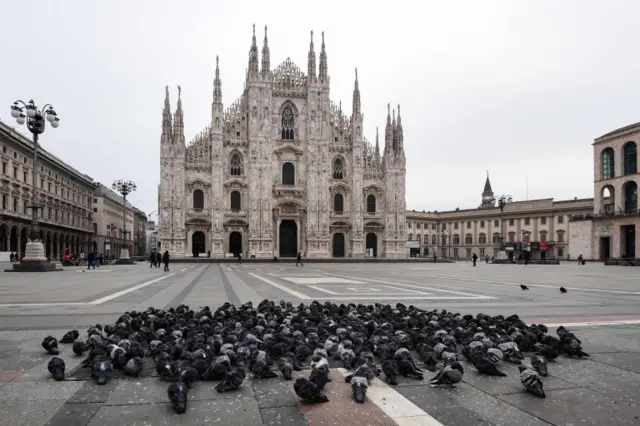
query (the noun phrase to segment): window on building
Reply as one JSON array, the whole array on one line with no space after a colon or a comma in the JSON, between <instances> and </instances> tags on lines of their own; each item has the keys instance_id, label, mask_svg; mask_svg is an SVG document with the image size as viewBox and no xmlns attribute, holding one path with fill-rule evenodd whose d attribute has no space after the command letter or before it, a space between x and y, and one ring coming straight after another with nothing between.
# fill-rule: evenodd
<instances>
[{"instance_id":1,"label":"window on building","mask_svg":"<svg viewBox=\"0 0 640 426\"><path fill-rule=\"evenodd\" d=\"M564 256L564 248L557 248L557 254L558 258L560 258Z\"/></svg>"},{"instance_id":2,"label":"window on building","mask_svg":"<svg viewBox=\"0 0 640 426\"><path fill-rule=\"evenodd\" d=\"M436 235L432 235L432 245L437 245L437 237Z\"/></svg>"},{"instance_id":3,"label":"window on building","mask_svg":"<svg viewBox=\"0 0 640 426\"><path fill-rule=\"evenodd\" d=\"M47 219L51 219L52 215L52 208L50 207L49 206L48 211Z\"/></svg>"},{"instance_id":4,"label":"window on building","mask_svg":"<svg viewBox=\"0 0 640 426\"><path fill-rule=\"evenodd\" d=\"M447 249L443 248L441 251L441 256L444 258L448 257L447 256Z\"/></svg>"},{"instance_id":5,"label":"window on building","mask_svg":"<svg viewBox=\"0 0 640 426\"><path fill-rule=\"evenodd\" d=\"M514 226L514 219L509 219L509 226Z\"/></svg>"},{"instance_id":6,"label":"window on building","mask_svg":"<svg viewBox=\"0 0 640 426\"><path fill-rule=\"evenodd\" d=\"M638 210L638 190L637 185L635 181L628 181L623 185L624 201L624 208L626 213L636 213Z\"/></svg>"},{"instance_id":7,"label":"window on building","mask_svg":"<svg viewBox=\"0 0 640 426\"><path fill-rule=\"evenodd\" d=\"M232 191L230 195L230 202L231 210L234 211L240 211L241 209L241 195L239 191Z\"/></svg>"},{"instance_id":8,"label":"window on building","mask_svg":"<svg viewBox=\"0 0 640 426\"><path fill-rule=\"evenodd\" d=\"M18 201L17 197L13 197L13 210L14 212L18 212Z\"/></svg>"},{"instance_id":9,"label":"window on building","mask_svg":"<svg viewBox=\"0 0 640 426\"><path fill-rule=\"evenodd\" d=\"M432 225L432 230L436 230L436 225L434 222Z\"/></svg>"},{"instance_id":10,"label":"window on building","mask_svg":"<svg viewBox=\"0 0 640 426\"><path fill-rule=\"evenodd\" d=\"M243 159L240 153L236 151L231 155L230 160L230 175L235 176L242 176L243 174Z\"/></svg>"},{"instance_id":11,"label":"window on building","mask_svg":"<svg viewBox=\"0 0 640 426\"><path fill-rule=\"evenodd\" d=\"M515 242L515 232L509 232L508 235L508 242L511 243Z\"/></svg>"},{"instance_id":12,"label":"window on building","mask_svg":"<svg viewBox=\"0 0 640 426\"><path fill-rule=\"evenodd\" d=\"M411 234L408 234L408 241L412 241L413 239L413 234L409 233Z\"/></svg>"},{"instance_id":13,"label":"window on building","mask_svg":"<svg viewBox=\"0 0 640 426\"><path fill-rule=\"evenodd\" d=\"M561 215L557 217L559 225L560 223L561 225L564 221L564 217L565 216Z\"/></svg>"},{"instance_id":14,"label":"window on building","mask_svg":"<svg viewBox=\"0 0 640 426\"><path fill-rule=\"evenodd\" d=\"M466 227L468 228L466 229L470 229L471 227L471 221L467 221Z\"/></svg>"},{"instance_id":15,"label":"window on building","mask_svg":"<svg viewBox=\"0 0 640 426\"><path fill-rule=\"evenodd\" d=\"M41 179L40 180L40 185L39 187L40 189L44 189L44 186L45 182L43 178Z\"/></svg>"},{"instance_id":16,"label":"window on building","mask_svg":"<svg viewBox=\"0 0 640 426\"><path fill-rule=\"evenodd\" d=\"M376 211L376 197L373 195L371 194L367 196L367 213L375 213Z\"/></svg>"},{"instance_id":17,"label":"window on building","mask_svg":"<svg viewBox=\"0 0 640 426\"><path fill-rule=\"evenodd\" d=\"M500 244L501 242L501 238L499 233L494 233L492 237L492 240L493 244Z\"/></svg>"},{"instance_id":18,"label":"window on building","mask_svg":"<svg viewBox=\"0 0 640 426\"><path fill-rule=\"evenodd\" d=\"M487 238L486 234L482 233L478 235L480 236L479 237L478 240L479 244L486 244L487 242Z\"/></svg>"},{"instance_id":19,"label":"window on building","mask_svg":"<svg viewBox=\"0 0 640 426\"><path fill-rule=\"evenodd\" d=\"M198 189L193 192L193 208L196 209L204 209L204 193L202 190Z\"/></svg>"},{"instance_id":20,"label":"window on building","mask_svg":"<svg viewBox=\"0 0 640 426\"><path fill-rule=\"evenodd\" d=\"M497 227L499 226L499 220L494 220L494 226Z\"/></svg>"},{"instance_id":21,"label":"window on building","mask_svg":"<svg viewBox=\"0 0 640 426\"><path fill-rule=\"evenodd\" d=\"M614 150L610 147L604 149L601 153L601 179L609 179L613 178L615 173L614 164L615 163L614 156Z\"/></svg>"},{"instance_id":22,"label":"window on building","mask_svg":"<svg viewBox=\"0 0 640 426\"><path fill-rule=\"evenodd\" d=\"M446 224L447 223L443 223L442 225L442 229L443 231L447 229Z\"/></svg>"},{"instance_id":23,"label":"window on building","mask_svg":"<svg viewBox=\"0 0 640 426\"><path fill-rule=\"evenodd\" d=\"M334 206L334 211L337 213L342 213L344 208L344 199L342 194L336 194L335 193L333 202Z\"/></svg>"},{"instance_id":24,"label":"window on building","mask_svg":"<svg viewBox=\"0 0 640 426\"><path fill-rule=\"evenodd\" d=\"M285 162L282 166L282 184L285 185L295 185L295 169L294 165L290 162Z\"/></svg>"},{"instance_id":25,"label":"window on building","mask_svg":"<svg viewBox=\"0 0 640 426\"><path fill-rule=\"evenodd\" d=\"M18 168L19 167L15 166L13 168L13 177L14 179L18 179Z\"/></svg>"},{"instance_id":26,"label":"window on building","mask_svg":"<svg viewBox=\"0 0 640 426\"><path fill-rule=\"evenodd\" d=\"M453 254L454 258L458 258L459 256L459 250L456 248L453 249Z\"/></svg>"},{"instance_id":27,"label":"window on building","mask_svg":"<svg viewBox=\"0 0 640 426\"><path fill-rule=\"evenodd\" d=\"M624 144L623 149L623 161L624 175L634 174L637 173L637 146L635 142L630 141Z\"/></svg>"},{"instance_id":28,"label":"window on building","mask_svg":"<svg viewBox=\"0 0 640 426\"><path fill-rule=\"evenodd\" d=\"M529 242L530 240L530 233L525 232L524 234L523 232L522 241L525 242Z\"/></svg>"},{"instance_id":29,"label":"window on building","mask_svg":"<svg viewBox=\"0 0 640 426\"><path fill-rule=\"evenodd\" d=\"M466 257L469 258L473 255L472 254L471 252L473 251L469 248L467 248L466 251Z\"/></svg>"},{"instance_id":30,"label":"window on building","mask_svg":"<svg viewBox=\"0 0 640 426\"><path fill-rule=\"evenodd\" d=\"M458 234L454 234L453 237L452 243L455 245L459 245L460 243L460 236Z\"/></svg>"},{"instance_id":31,"label":"window on building","mask_svg":"<svg viewBox=\"0 0 640 426\"><path fill-rule=\"evenodd\" d=\"M480 248L479 251L480 253L480 257L484 257L485 255L485 250L484 248Z\"/></svg>"},{"instance_id":32,"label":"window on building","mask_svg":"<svg viewBox=\"0 0 640 426\"><path fill-rule=\"evenodd\" d=\"M542 225L546 225L546 217L541 217L540 220L540 224Z\"/></svg>"},{"instance_id":33,"label":"window on building","mask_svg":"<svg viewBox=\"0 0 640 426\"><path fill-rule=\"evenodd\" d=\"M416 237L416 240L418 243L419 244L423 243L421 241L421 236L419 233Z\"/></svg>"},{"instance_id":34,"label":"window on building","mask_svg":"<svg viewBox=\"0 0 640 426\"><path fill-rule=\"evenodd\" d=\"M564 242L564 231L557 231L557 241L560 242Z\"/></svg>"},{"instance_id":35,"label":"window on building","mask_svg":"<svg viewBox=\"0 0 640 426\"><path fill-rule=\"evenodd\" d=\"M28 171L23 171L23 180L24 182L28 182Z\"/></svg>"},{"instance_id":36,"label":"window on building","mask_svg":"<svg viewBox=\"0 0 640 426\"><path fill-rule=\"evenodd\" d=\"M7 173L7 169L8 165L7 162L2 162L2 172L5 176Z\"/></svg>"},{"instance_id":37,"label":"window on building","mask_svg":"<svg viewBox=\"0 0 640 426\"><path fill-rule=\"evenodd\" d=\"M295 118L294 112L290 106L286 106L283 110L282 115L282 119L281 140L294 140L295 136L294 134Z\"/></svg>"},{"instance_id":38,"label":"window on building","mask_svg":"<svg viewBox=\"0 0 640 426\"><path fill-rule=\"evenodd\" d=\"M466 245L470 245L473 244L473 238L471 234L467 234L465 237L465 243Z\"/></svg>"},{"instance_id":39,"label":"window on building","mask_svg":"<svg viewBox=\"0 0 640 426\"><path fill-rule=\"evenodd\" d=\"M93 208L93 212L97 212L99 210L97 208Z\"/></svg>"},{"instance_id":40,"label":"window on building","mask_svg":"<svg viewBox=\"0 0 640 426\"><path fill-rule=\"evenodd\" d=\"M25 200L23 202L23 213L27 214L29 211L29 207L28 202L29 201Z\"/></svg>"},{"instance_id":41,"label":"window on building","mask_svg":"<svg viewBox=\"0 0 640 426\"><path fill-rule=\"evenodd\" d=\"M5 210L7 209L8 205L8 199L7 195L3 194L2 195L2 209Z\"/></svg>"},{"instance_id":42,"label":"window on building","mask_svg":"<svg viewBox=\"0 0 640 426\"><path fill-rule=\"evenodd\" d=\"M332 170L332 175L333 179L337 179L340 180L345 179L344 166L343 162L340 158L336 158L333 163Z\"/></svg>"},{"instance_id":43,"label":"window on building","mask_svg":"<svg viewBox=\"0 0 640 426\"><path fill-rule=\"evenodd\" d=\"M547 240L547 232L545 231L540 231L540 241L542 242L546 242Z\"/></svg>"},{"instance_id":44,"label":"window on building","mask_svg":"<svg viewBox=\"0 0 640 426\"><path fill-rule=\"evenodd\" d=\"M528 218L525 218L524 223L525 221L525 226L531 225L530 224L530 218L526 217Z\"/></svg>"},{"instance_id":45,"label":"window on building","mask_svg":"<svg viewBox=\"0 0 640 426\"><path fill-rule=\"evenodd\" d=\"M480 228L484 228L485 226L485 221L483 220L481 221L480 222Z\"/></svg>"},{"instance_id":46,"label":"window on building","mask_svg":"<svg viewBox=\"0 0 640 426\"><path fill-rule=\"evenodd\" d=\"M459 226L458 222L455 222L454 225L454 229L458 229L459 227Z\"/></svg>"},{"instance_id":47,"label":"window on building","mask_svg":"<svg viewBox=\"0 0 640 426\"><path fill-rule=\"evenodd\" d=\"M441 244L444 245L448 244L447 243L447 237L446 235L442 235L442 240Z\"/></svg>"}]
</instances>

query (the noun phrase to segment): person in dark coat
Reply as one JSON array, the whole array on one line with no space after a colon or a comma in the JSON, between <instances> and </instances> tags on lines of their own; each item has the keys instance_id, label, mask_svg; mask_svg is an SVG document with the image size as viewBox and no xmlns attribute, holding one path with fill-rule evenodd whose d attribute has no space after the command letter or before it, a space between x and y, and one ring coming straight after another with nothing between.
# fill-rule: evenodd
<instances>
[{"instance_id":1,"label":"person in dark coat","mask_svg":"<svg viewBox=\"0 0 640 426\"><path fill-rule=\"evenodd\" d=\"M87 266L88 271L92 266L94 270L96 267L94 263L95 253L93 252L89 252L87 257L88 267Z\"/></svg>"},{"instance_id":2,"label":"person in dark coat","mask_svg":"<svg viewBox=\"0 0 640 426\"><path fill-rule=\"evenodd\" d=\"M237 253L237 263L240 264L242 263L242 254L239 250Z\"/></svg>"},{"instance_id":3,"label":"person in dark coat","mask_svg":"<svg viewBox=\"0 0 640 426\"><path fill-rule=\"evenodd\" d=\"M157 251L156 256L156 262L155 266L158 267L159 267L162 261L162 256L159 251L158 253Z\"/></svg>"},{"instance_id":4,"label":"person in dark coat","mask_svg":"<svg viewBox=\"0 0 640 426\"><path fill-rule=\"evenodd\" d=\"M153 251L150 255L149 260L150 264L150 268L154 266L156 266L156 255Z\"/></svg>"},{"instance_id":5,"label":"person in dark coat","mask_svg":"<svg viewBox=\"0 0 640 426\"><path fill-rule=\"evenodd\" d=\"M162 260L164 264L164 271L168 272L169 270L169 266L170 256L168 250L163 254L162 259Z\"/></svg>"},{"instance_id":6,"label":"person in dark coat","mask_svg":"<svg viewBox=\"0 0 640 426\"><path fill-rule=\"evenodd\" d=\"M473 265L475 268L476 264L478 257L476 253L474 253L472 257Z\"/></svg>"},{"instance_id":7,"label":"person in dark coat","mask_svg":"<svg viewBox=\"0 0 640 426\"><path fill-rule=\"evenodd\" d=\"M298 252L296 259L296 265L297 267L299 262L300 266L304 266L302 262L302 251Z\"/></svg>"}]
</instances>

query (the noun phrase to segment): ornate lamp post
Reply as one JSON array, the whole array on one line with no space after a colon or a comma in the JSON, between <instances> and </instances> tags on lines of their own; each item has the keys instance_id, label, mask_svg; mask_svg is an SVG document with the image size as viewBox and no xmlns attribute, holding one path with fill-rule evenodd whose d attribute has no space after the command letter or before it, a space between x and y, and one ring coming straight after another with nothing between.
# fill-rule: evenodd
<instances>
[{"instance_id":1,"label":"ornate lamp post","mask_svg":"<svg viewBox=\"0 0 640 426\"><path fill-rule=\"evenodd\" d=\"M33 134L33 162L32 185L32 204L28 207L32 209L32 218L29 239L26 245L25 254L20 261L20 264L14 264L12 271L21 272L45 272L58 270L55 265L50 263L46 256L44 246L39 237L38 220L37 210L42 207L38 199L39 189L37 185L38 179L38 138L45 130L47 120L54 129L59 126L59 118L51 105L47 104L40 110L31 99L28 103L18 100L11 107L11 114L20 126L26 123L28 130Z\"/></svg>"},{"instance_id":2,"label":"ornate lamp post","mask_svg":"<svg viewBox=\"0 0 640 426\"><path fill-rule=\"evenodd\" d=\"M129 257L129 251L127 247L126 213L126 201L127 195L131 193L137 189L136 184L132 181L128 181L118 180L113 182L112 189L116 191L122 195L123 199L123 238L124 242L121 248L120 256L116 264L131 264L136 263Z\"/></svg>"},{"instance_id":3,"label":"ornate lamp post","mask_svg":"<svg viewBox=\"0 0 640 426\"><path fill-rule=\"evenodd\" d=\"M503 213L505 206L513 201L512 197L509 195L502 195L497 198L498 204L499 209L500 207L500 250L498 254L497 259L502 260L506 260L508 256L507 255L505 250L504 237L504 231L503 233L504 226Z\"/></svg>"}]
</instances>

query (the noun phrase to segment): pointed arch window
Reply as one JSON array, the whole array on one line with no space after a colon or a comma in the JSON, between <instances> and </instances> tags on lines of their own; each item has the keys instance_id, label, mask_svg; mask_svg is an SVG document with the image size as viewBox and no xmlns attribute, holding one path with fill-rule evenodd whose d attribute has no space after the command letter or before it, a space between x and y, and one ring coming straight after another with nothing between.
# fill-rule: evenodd
<instances>
[{"instance_id":1,"label":"pointed arch window","mask_svg":"<svg viewBox=\"0 0 640 426\"><path fill-rule=\"evenodd\" d=\"M333 163L332 171L332 175L333 179L341 180L346 178L345 177L344 164L340 158L336 158Z\"/></svg>"},{"instance_id":2,"label":"pointed arch window","mask_svg":"<svg viewBox=\"0 0 640 426\"><path fill-rule=\"evenodd\" d=\"M243 162L241 154L237 152L234 152L231 157L230 162L230 174L233 176L242 176L243 174Z\"/></svg>"},{"instance_id":3,"label":"pointed arch window","mask_svg":"<svg viewBox=\"0 0 640 426\"><path fill-rule=\"evenodd\" d=\"M344 208L344 198L342 194L335 194L334 197L334 211L337 213L342 213Z\"/></svg>"},{"instance_id":4,"label":"pointed arch window","mask_svg":"<svg viewBox=\"0 0 640 426\"><path fill-rule=\"evenodd\" d=\"M281 140L294 140L294 134L295 116L291 107L287 106L283 109L282 116L282 121Z\"/></svg>"}]
</instances>

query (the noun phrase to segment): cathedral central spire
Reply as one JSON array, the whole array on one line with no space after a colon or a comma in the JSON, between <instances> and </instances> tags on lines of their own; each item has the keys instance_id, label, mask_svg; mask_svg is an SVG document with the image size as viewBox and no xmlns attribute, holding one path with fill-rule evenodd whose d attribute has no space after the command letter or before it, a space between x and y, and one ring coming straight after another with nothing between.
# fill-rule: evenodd
<instances>
[{"instance_id":1,"label":"cathedral central spire","mask_svg":"<svg viewBox=\"0 0 640 426\"><path fill-rule=\"evenodd\" d=\"M327 54L326 53L324 35L324 30L322 33L322 40L320 56L319 71L319 77L320 81L324 82L328 79L328 75Z\"/></svg>"},{"instance_id":2,"label":"cathedral central spire","mask_svg":"<svg viewBox=\"0 0 640 426\"><path fill-rule=\"evenodd\" d=\"M399 104L398 106L398 112L397 117L396 132L395 130L396 136L396 141L397 147L396 145L397 150L402 151L403 149L403 130L401 121L400 106Z\"/></svg>"},{"instance_id":3,"label":"cathedral central spire","mask_svg":"<svg viewBox=\"0 0 640 426\"><path fill-rule=\"evenodd\" d=\"M215 104L216 103L221 104L222 102L221 81L220 77L219 64L219 58L220 57L216 56L216 66L214 82L213 100Z\"/></svg>"},{"instance_id":4,"label":"cathedral central spire","mask_svg":"<svg viewBox=\"0 0 640 426\"><path fill-rule=\"evenodd\" d=\"M248 72L250 75L255 73L256 75L259 71L258 58L258 53L256 37L255 30L255 24L253 24L253 30L252 43L249 54L249 61Z\"/></svg>"},{"instance_id":5,"label":"cathedral central spire","mask_svg":"<svg viewBox=\"0 0 640 426\"><path fill-rule=\"evenodd\" d=\"M390 104L387 105L388 109L387 120L385 130L385 154L389 153L393 151L393 139L391 115Z\"/></svg>"},{"instance_id":6,"label":"cathedral central spire","mask_svg":"<svg viewBox=\"0 0 640 426\"><path fill-rule=\"evenodd\" d=\"M178 96L177 107L176 111L174 115L174 122L173 131L175 137L184 137L184 126L183 113L181 97L181 88L182 87L178 86Z\"/></svg>"},{"instance_id":7,"label":"cathedral central spire","mask_svg":"<svg viewBox=\"0 0 640 426\"><path fill-rule=\"evenodd\" d=\"M268 74L270 71L270 52L268 44L267 27L265 24L265 31L263 43L262 54L262 74ZM255 37L255 32L254 34L254 39Z\"/></svg>"},{"instance_id":8,"label":"cathedral central spire","mask_svg":"<svg viewBox=\"0 0 640 426\"><path fill-rule=\"evenodd\" d=\"M375 157L378 162L380 159L379 137L378 127L376 127L376 133L375 152Z\"/></svg>"},{"instance_id":9,"label":"cathedral central spire","mask_svg":"<svg viewBox=\"0 0 640 426\"><path fill-rule=\"evenodd\" d=\"M358 76L358 72L356 67L355 72L355 81L353 93L352 104L352 115L355 117L361 113L361 101L359 87Z\"/></svg>"},{"instance_id":10,"label":"cathedral central spire","mask_svg":"<svg viewBox=\"0 0 640 426\"><path fill-rule=\"evenodd\" d=\"M170 106L169 89L168 84L165 89L165 99L163 113L163 120L162 122L163 134L171 135L172 133L171 113Z\"/></svg>"},{"instance_id":11,"label":"cathedral central spire","mask_svg":"<svg viewBox=\"0 0 640 426\"><path fill-rule=\"evenodd\" d=\"M314 79L316 78L316 56L314 48L313 37L313 31L311 31L310 36L310 44L308 56L308 70L307 75L310 77Z\"/></svg>"}]
</instances>

